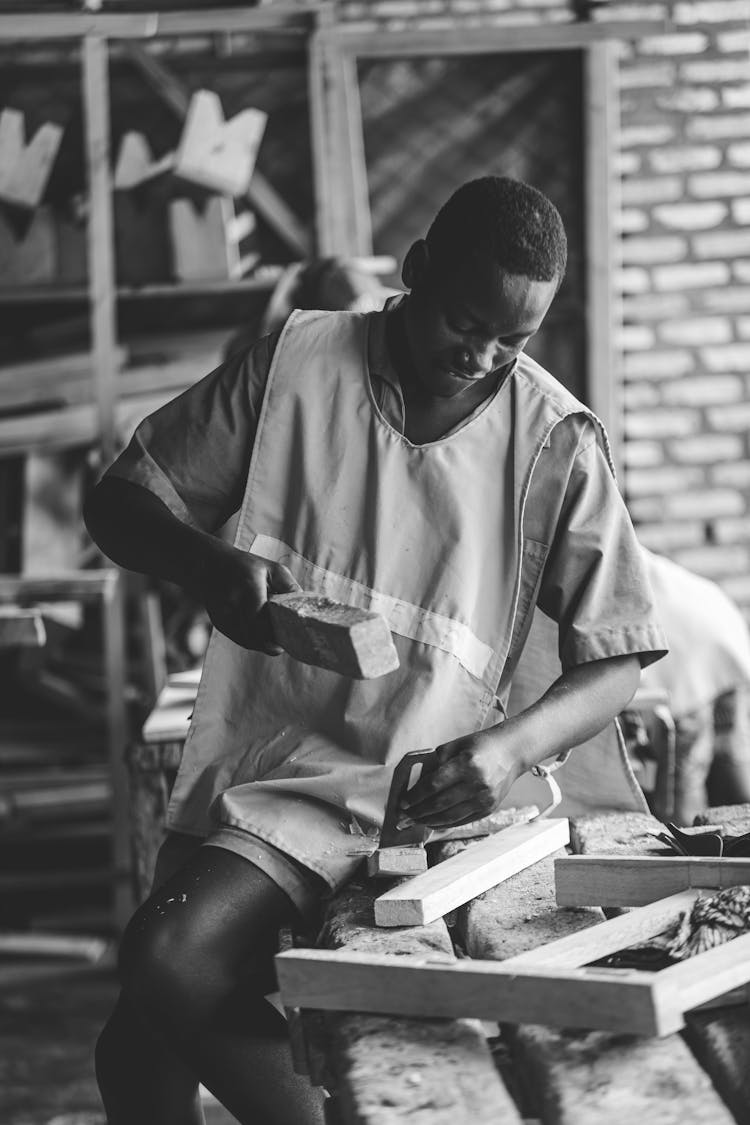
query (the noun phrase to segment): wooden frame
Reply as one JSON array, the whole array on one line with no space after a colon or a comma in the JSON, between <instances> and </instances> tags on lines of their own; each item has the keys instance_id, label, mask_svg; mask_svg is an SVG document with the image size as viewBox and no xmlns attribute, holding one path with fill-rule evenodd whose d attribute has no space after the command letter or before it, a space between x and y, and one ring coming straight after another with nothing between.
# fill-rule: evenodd
<instances>
[{"instance_id":1,"label":"wooden frame","mask_svg":"<svg viewBox=\"0 0 750 1125\"><path fill-rule=\"evenodd\" d=\"M512 1023L539 1023L557 1027L586 1028L638 1035L668 1035L684 1027L686 1012L750 982L750 935L743 936L659 972L585 968L586 963L657 934L693 904L697 892L686 891L503 962L464 960L454 964L434 963L422 959L316 950L294 950L276 955L276 965L283 1003L285 1007L395 1014L428 1018L476 1018Z\"/></svg>"},{"instance_id":2,"label":"wooden frame","mask_svg":"<svg viewBox=\"0 0 750 1125\"><path fill-rule=\"evenodd\" d=\"M457 21L455 31L447 35L445 28L362 31L340 25L319 27L310 44L310 96L315 158L314 167L320 253L352 255L372 253L369 199L356 68L357 59L486 54L507 52L581 49L584 53L586 163L587 329L588 406L601 418L609 434L615 462L619 440L619 422L613 374L616 370L614 338L616 328L613 277L615 233L611 221L617 193L613 159L616 115L615 58L611 41L656 34L665 29L665 20L518 27L478 26Z\"/></svg>"},{"instance_id":3,"label":"wooden frame","mask_svg":"<svg viewBox=\"0 0 750 1125\"><path fill-rule=\"evenodd\" d=\"M558 906L580 907L593 905L605 907L642 906L684 889L706 888L716 890L750 883L750 859L736 858L688 858L680 856L573 856L555 860L555 883Z\"/></svg>"},{"instance_id":4,"label":"wooden frame","mask_svg":"<svg viewBox=\"0 0 750 1125\"><path fill-rule=\"evenodd\" d=\"M374 914L376 925L383 927L428 924L534 863L563 847L569 842L569 826L566 818L557 818L510 826L476 843L470 844L465 850L433 867L426 872L407 880L374 900Z\"/></svg>"}]
</instances>

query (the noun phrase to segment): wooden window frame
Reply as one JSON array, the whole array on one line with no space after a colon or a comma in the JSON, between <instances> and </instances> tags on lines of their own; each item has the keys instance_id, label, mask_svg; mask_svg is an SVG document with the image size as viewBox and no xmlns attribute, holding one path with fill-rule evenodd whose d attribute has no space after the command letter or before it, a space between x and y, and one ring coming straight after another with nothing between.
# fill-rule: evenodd
<instances>
[{"instance_id":1,"label":"wooden window frame","mask_svg":"<svg viewBox=\"0 0 750 1125\"><path fill-rule=\"evenodd\" d=\"M414 29L363 31L341 25L320 26L310 41L310 106L313 137L316 219L321 255L370 256L373 252L367 175L357 70L358 60L565 50L583 51L585 184L587 403L606 426L616 464L620 439L619 409L616 378L619 367L616 346L618 316L614 290L616 232L612 219L619 205L614 155L618 109L616 86L616 41L664 31L664 21L589 23L522 28L457 24L449 36L444 29Z\"/></svg>"}]
</instances>

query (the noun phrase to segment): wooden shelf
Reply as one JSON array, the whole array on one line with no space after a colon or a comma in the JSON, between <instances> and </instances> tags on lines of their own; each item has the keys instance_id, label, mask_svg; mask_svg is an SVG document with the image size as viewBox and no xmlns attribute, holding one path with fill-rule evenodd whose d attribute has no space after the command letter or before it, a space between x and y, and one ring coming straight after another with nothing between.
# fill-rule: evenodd
<instances>
[{"instance_id":1,"label":"wooden shelf","mask_svg":"<svg viewBox=\"0 0 750 1125\"><path fill-rule=\"evenodd\" d=\"M277 278L273 275L266 277L184 283L153 283L140 286L119 286L115 293L119 300L132 300L158 298L173 298L209 296L225 294L239 294L245 292L268 292L275 286ZM10 289L0 289L0 304L23 304L69 302L86 302L89 298L88 288L81 286L29 286Z\"/></svg>"}]
</instances>

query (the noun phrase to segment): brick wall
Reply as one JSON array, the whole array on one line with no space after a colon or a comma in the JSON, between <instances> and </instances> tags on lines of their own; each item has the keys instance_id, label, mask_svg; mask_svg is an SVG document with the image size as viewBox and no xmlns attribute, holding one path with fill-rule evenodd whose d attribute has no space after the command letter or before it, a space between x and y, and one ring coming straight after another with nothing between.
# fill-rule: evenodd
<instances>
[{"instance_id":1,"label":"brick wall","mask_svg":"<svg viewBox=\"0 0 750 1125\"><path fill-rule=\"evenodd\" d=\"M627 501L644 543L720 583L750 616L750 163L750 0L673 0L669 3L631 2L604 4L593 13L596 20L666 19L666 32L620 44L617 78L621 107L617 167L621 180L621 208L615 217L620 262L615 281L621 307L619 383L622 389L624 486ZM500 26L570 22L575 17L567 0L386 0L380 3L343 2L340 10L359 23L397 28L423 23L448 29L456 18L490 20Z\"/></svg>"}]
</instances>

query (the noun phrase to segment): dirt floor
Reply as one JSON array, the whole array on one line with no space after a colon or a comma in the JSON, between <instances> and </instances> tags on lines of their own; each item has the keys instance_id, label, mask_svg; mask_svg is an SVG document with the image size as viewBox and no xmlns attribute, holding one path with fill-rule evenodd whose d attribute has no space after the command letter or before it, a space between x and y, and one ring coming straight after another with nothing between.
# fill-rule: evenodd
<instances>
[{"instance_id":1,"label":"dirt floor","mask_svg":"<svg viewBox=\"0 0 750 1125\"><path fill-rule=\"evenodd\" d=\"M4 1125L105 1125L93 1072L93 1048L97 1035L113 1004L117 989L114 973L107 971L66 978L54 977L17 987L6 979L0 992L0 1122ZM205 1106L207 1125L236 1125L235 1119L207 1096Z\"/></svg>"}]
</instances>

